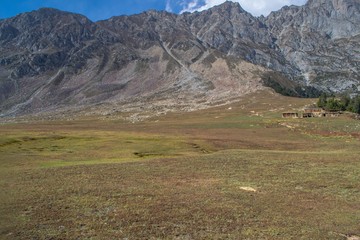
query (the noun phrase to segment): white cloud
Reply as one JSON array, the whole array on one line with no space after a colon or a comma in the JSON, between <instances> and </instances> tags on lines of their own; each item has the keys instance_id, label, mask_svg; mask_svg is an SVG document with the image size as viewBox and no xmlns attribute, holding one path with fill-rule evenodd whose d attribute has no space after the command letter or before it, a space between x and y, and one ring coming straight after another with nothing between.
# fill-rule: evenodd
<instances>
[{"instance_id":1,"label":"white cloud","mask_svg":"<svg viewBox=\"0 0 360 240\"><path fill-rule=\"evenodd\" d=\"M302 5L306 3L306 0L270 0L272 1L266 0L232 0L233 2L237 2L247 11L256 16L264 15L264 16L268 15L272 11L278 10L282 7L286 5ZM202 11L225 2L227 0L205 0L202 5L199 0L190 0L190 3L188 0L183 6L181 13L186 12Z\"/></svg>"},{"instance_id":2,"label":"white cloud","mask_svg":"<svg viewBox=\"0 0 360 240\"><path fill-rule=\"evenodd\" d=\"M187 3L185 3L183 2L184 7L180 13L187 12L202 11L201 8L203 7L199 6L199 0L193 0Z\"/></svg>"},{"instance_id":3,"label":"white cloud","mask_svg":"<svg viewBox=\"0 0 360 240\"><path fill-rule=\"evenodd\" d=\"M171 6L171 0L167 0L166 5L165 11L166 10L168 12L173 12L173 10Z\"/></svg>"}]
</instances>

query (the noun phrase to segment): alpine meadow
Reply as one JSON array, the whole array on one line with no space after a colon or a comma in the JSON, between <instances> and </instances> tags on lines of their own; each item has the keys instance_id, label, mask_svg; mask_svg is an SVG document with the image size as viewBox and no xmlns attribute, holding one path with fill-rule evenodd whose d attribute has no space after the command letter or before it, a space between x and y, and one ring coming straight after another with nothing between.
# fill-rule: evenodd
<instances>
[{"instance_id":1,"label":"alpine meadow","mask_svg":"<svg viewBox=\"0 0 360 240\"><path fill-rule=\"evenodd\" d=\"M93 21L82 15L51 8L43 8L0 20L0 239L307 239L360 240L360 30L360 2L356 0L308 0L304 6L287 6L266 16L256 17L244 10L239 3L228 1L200 12L171 13L158 10L150 10L139 14L118 16L99 21Z\"/></svg>"}]
</instances>

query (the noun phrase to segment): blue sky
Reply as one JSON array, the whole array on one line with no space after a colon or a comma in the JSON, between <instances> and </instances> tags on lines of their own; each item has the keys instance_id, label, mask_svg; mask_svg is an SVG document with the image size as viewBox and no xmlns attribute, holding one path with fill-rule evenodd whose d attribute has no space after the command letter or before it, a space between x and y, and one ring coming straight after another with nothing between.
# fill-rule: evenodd
<instances>
[{"instance_id":1,"label":"blue sky","mask_svg":"<svg viewBox=\"0 0 360 240\"><path fill-rule=\"evenodd\" d=\"M106 19L112 16L127 15L142 12L151 9L165 10L166 4L166 0L0 0L0 18L7 18L23 12L27 12L38 9L42 7L50 7L72 12L83 14L92 20L97 20Z\"/></svg>"},{"instance_id":2,"label":"blue sky","mask_svg":"<svg viewBox=\"0 0 360 240\"><path fill-rule=\"evenodd\" d=\"M222 3L226 0L0 0L0 19L11 17L23 12L27 12L38 9L42 7L50 7L82 14L94 21L110 18L111 16L128 15L142 12L150 9L163 10L167 10L176 13L187 11L201 11ZM279 9L283 6L292 4L299 5L305 4L306 0L232 0L235 2L239 2L244 9L255 15L267 15L270 11Z\"/></svg>"}]
</instances>

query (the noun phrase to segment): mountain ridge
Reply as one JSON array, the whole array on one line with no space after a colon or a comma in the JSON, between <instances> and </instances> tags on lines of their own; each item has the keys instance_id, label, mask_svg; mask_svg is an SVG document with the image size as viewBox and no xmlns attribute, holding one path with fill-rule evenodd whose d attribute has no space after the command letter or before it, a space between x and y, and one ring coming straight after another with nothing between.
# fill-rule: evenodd
<instances>
[{"instance_id":1,"label":"mountain ridge","mask_svg":"<svg viewBox=\"0 0 360 240\"><path fill-rule=\"evenodd\" d=\"M319 91L344 92L360 92L359 53L360 31L358 25L352 23L360 23L359 3L352 0L312 0L301 6L284 7L266 17L254 17L243 9L239 4L228 1L220 5L201 12L177 14L152 10L129 16L116 16L109 19L93 22L84 16L54 9L45 8L0 21L0 114L7 116L41 112L50 112L64 108L90 107L99 103L110 104L118 111L124 111L132 105L152 109L154 105L170 110L180 106L182 110L203 108L233 100L247 94L264 88L264 83L268 80L277 82L295 95L300 95L309 88L315 88ZM316 15L320 8L320 15Z\"/></svg>"}]
</instances>

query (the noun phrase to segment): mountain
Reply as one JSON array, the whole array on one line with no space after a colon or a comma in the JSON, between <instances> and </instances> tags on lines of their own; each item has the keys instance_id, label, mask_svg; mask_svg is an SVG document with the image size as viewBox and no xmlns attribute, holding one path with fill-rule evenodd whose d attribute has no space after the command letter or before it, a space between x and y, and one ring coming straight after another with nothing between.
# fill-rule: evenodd
<instances>
[{"instance_id":1,"label":"mountain","mask_svg":"<svg viewBox=\"0 0 360 240\"><path fill-rule=\"evenodd\" d=\"M150 11L135 15L114 17L103 21L93 22L81 15L45 8L0 21L0 114L6 116L74 109L106 109L111 112L118 111L169 109L189 110L203 108L236 100L247 94L269 86L291 95L308 96L320 91L355 92L360 90L359 62L360 36L359 2L355 0L311 0L303 6L291 6L272 13L267 17L255 17L247 12L237 3L227 2L205 11L178 15L166 12Z\"/></svg>"},{"instance_id":2,"label":"mountain","mask_svg":"<svg viewBox=\"0 0 360 240\"><path fill-rule=\"evenodd\" d=\"M294 6L289 7L285 7L278 11L270 14L265 20L266 25L268 26L271 33L277 38L276 43L279 47L287 60L299 69L303 77L303 83L324 90L330 90L335 92L350 91L360 91L359 85L360 75L359 69L360 57L360 2L357 0L309 0L305 6L298 7Z\"/></svg>"}]
</instances>

